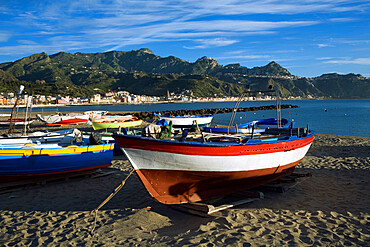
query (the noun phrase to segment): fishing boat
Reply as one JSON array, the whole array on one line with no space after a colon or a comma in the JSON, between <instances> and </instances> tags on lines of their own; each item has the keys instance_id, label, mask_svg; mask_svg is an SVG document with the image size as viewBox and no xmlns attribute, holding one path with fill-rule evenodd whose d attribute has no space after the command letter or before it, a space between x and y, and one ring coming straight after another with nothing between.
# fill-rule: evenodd
<instances>
[{"instance_id":1,"label":"fishing boat","mask_svg":"<svg viewBox=\"0 0 370 247\"><path fill-rule=\"evenodd\" d=\"M102 118L104 116L109 113L109 111L99 110L92 110L90 111L86 111L85 110L84 115L88 115L89 116L89 120L94 120Z\"/></svg>"},{"instance_id":2,"label":"fishing boat","mask_svg":"<svg viewBox=\"0 0 370 247\"><path fill-rule=\"evenodd\" d=\"M67 113L65 114L59 113L57 114L43 116L39 114L36 115L39 120L45 123L49 126L55 126L66 125L75 124L86 123L89 119L90 116L88 114L74 113Z\"/></svg>"},{"instance_id":3,"label":"fishing boat","mask_svg":"<svg viewBox=\"0 0 370 247\"><path fill-rule=\"evenodd\" d=\"M170 204L176 204L200 201L242 190L253 188L291 174L296 166L303 158L307 152L313 140L313 134L305 129L294 129L295 135L268 135L258 138L213 135L213 137L203 137L198 140L190 138L184 140L180 139L164 140L138 136L126 135L113 135L116 142L122 149L132 165L151 196L163 203Z\"/></svg>"},{"instance_id":4,"label":"fishing boat","mask_svg":"<svg viewBox=\"0 0 370 247\"><path fill-rule=\"evenodd\" d=\"M185 130L181 136L174 136L169 139L157 139L147 136L139 136L118 134L112 135L125 154L150 195L159 202L166 204L178 204L196 202L222 196L236 192L253 188L273 181L291 174L309 150L315 135L307 128L291 128L285 129L281 128L281 118L278 106L278 128L268 129L258 135L248 134L213 133L202 132L190 135Z\"/></svg>"},{"instance_id":5,"label":"fishing boat","mask_svg":"<svg viewBox=\"0 0 370 247\"><path fill-rule=\"evenodd\" d=\"M94 145L86 143L69 144L60 142L59 143L45 144L31 143L15 145L0 145L0 181L5 182L18 181L38 177L43 177L52 175L76 172L96 169L109 166L113 156L113 144L100 144Z\"/></svg>"},{"instance_id":6,"label":"fishing boat","mask_svg":"<svg viewBox=\"0 0 370 247\"><path fill-rule=\"evenodd\" d=\"M39 131L30 133L17 134L11 133L13 134L4 134L0 136L0 145L18 145L32 143L56 143L60 142L69 143L76 137L76 133L80 130L74 129L68 129L48 132L50 131L43 132Z\"/></svg>"},{"instance_id":7,"label":"fishing boat","mask_svg":"<svg viewBox=\"0 0 370 247\"><path fill-rule=\"evenodd\" d=\"M127 116L119 116L103 117L103 118L91 121L94 130L105 129L115 129L124 128L135 127L141 125L143 121L140 119L134 116L130 115L125 115Z\"/></svg>"},{"instance_id":8,"label":"fishing boat","mask_svg":"<svg viewBox=\"0 0 370 247\"><path fill-rule=\"evenodd\" d=\"M10 120L2 120L0 121L0 125L5 126L9 126L10 124L11 121L12 123L12 125L29 125L33 123L34 121L34 119L29 119L25 120L27 119L17 118L13 118L12 120L8 119Z\"/></svg>"},{"instance_id":9,"label":"fishing boat","mask_svg":"<svg viewBox=\"0 0 370 247\"><path fill-rule=\"evenodd\" d=\"M160 116L160 120L165 120L169 123L170 122L172 122L172 126L175 128L190 128L200 126L198 127L209 125L213 119L213 115L194 115L192 116Z\"/></svg>"}]
</instances>

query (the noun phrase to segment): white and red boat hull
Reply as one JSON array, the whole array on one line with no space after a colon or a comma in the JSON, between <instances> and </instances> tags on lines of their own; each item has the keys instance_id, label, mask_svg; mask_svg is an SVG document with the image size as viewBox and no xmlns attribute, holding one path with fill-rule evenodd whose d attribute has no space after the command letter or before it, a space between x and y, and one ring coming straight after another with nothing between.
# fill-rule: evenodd
<instances>
[{"instance_id":1,"label":"white and red boat hull","mask_svg":"<svg viewBox=\"0 0 370 247\"><path fill-rule=\"evenodd\" d=\"M200 126L209 125L211 122L213 118L213 116L211 115L207 115L203 116L162 116L161 115L160 120L164 119L165 120L169 123L170 122L172 122L172 126L178 128L188 128L196 126L196 125Z\"/></svg>"},{"instance_id":2,"label":"white and red boat hull","mask_svg":"<svg viewBox=\"0 0 370 247\"><path fill-rule=\"evenodd\" d=\"M288 140L274 141L263 141L251 144L208 144L167 141L118 135L115 139L130 161L150 195L162 203L171 204L185 203L199 201L231 193L237 191L253 188L293 173L294 168L303 158L307 152L313 140L313 135L302 138L292 138Z\"/></svg>"}]
</instances>

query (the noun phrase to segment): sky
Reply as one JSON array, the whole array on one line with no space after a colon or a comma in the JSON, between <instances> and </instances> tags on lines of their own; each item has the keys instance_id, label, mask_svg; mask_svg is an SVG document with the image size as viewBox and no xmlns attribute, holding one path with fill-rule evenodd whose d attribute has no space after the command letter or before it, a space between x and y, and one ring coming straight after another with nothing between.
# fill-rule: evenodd
<instances>
[{"instance_id":1,"label":"sky","mask_svg":"<svg viewBox=\"0 0 370 247\"><path fill-rule=\"evenodd\" d=\"M92 53L114 51L129 51L147 47L156 55L163 57L174 56L192 63L204 56L214 58L222 65L238 63L249 68L264 66L273 60L288 70L292 75L307 77L314 77L329 73L347 74L352 73L370 77L370 1L342 0L263 0L256 1L240 0L120 0L113 1L81 0L50 1L45 0L0 0L0 63L11 62L36 53L45 52L50 55L60 52L77 53Z\"/></svg>"}]
</instances>

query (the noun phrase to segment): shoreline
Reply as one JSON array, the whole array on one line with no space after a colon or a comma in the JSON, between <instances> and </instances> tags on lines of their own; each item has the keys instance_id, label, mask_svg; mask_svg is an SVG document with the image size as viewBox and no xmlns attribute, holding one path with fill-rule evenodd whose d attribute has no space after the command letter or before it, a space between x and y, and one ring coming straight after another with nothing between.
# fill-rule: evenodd
<instances>
[{"instance_id":1,"label":"shoreline","mask_svg":"<svg viewBox=\"0 0 370 247\"><path fill-rule=\"evenodd\" d=\"M71 129L73 128L82 129L85 131L94 131L91 125L86 124L84 123L76 125L72 125L52 126L47 126L42 122L38 120L36 120L31 125L30 124L27 132L46 131L52 131L64 129ZM346 138L369 138L370 140L370 137L366 136L345 135L331 134L319 133L315 132L315 136L317 135L336 136ZM23 125L18 125L14 127L13 128L13 133L23 133L24 127ZM9 126L1 126L0 124L0 134L7 134L8 132ZM8 119L9 117L4 116L0 116L0 121ZM110 113L121 114L126 114L130 112L113 112L113 111ZM49 114L53 114L56 112L45 112L43 113L47 115Z\"/></svg>"},{"instance_id":2,"label":"shoreline","mask_svg":"<svg viewBox=\"0 0 370 247\"><path fill-rule=\"evenodd\" d=\"M63 246L88 245L194 246L241 246L245 244L253 246L323 246L328 245L353 246L363 246L370 241L369 229L370 221L370 193L369 189L370 177L369 137L354 137L317 134L311 148L306 156L296 168L297 173L312 173L311 177L300 183L285 193L265 192L264 199L223 211L205 218L184 213L153 200L147 192L135 173L130 177L121 191L98 212L97 224L93 235L90 230L94 224L94 218L89 212L95 208L114 190L129 173L131 166L125 156L115 156L110 167L103 170L112 174L100 177L83 177L36 186L0 195L0 245L8 246L59 245Z\"/></svg>"},{"instance_id":3,"label":"shoreline","mask_svg":"<svg viewBox=\"0 0 370 247\"><path fill-rule=\"evenodd\" d=\"M86 124L84 123L76 125L72 125L52 126L47 126L42 122L38 120L35 121L35 122L30 125L29 124L29 128L27 132L46 131L52 131L64 129L71 129L73 128L82 129L85 131L94 131L91 125ZM370 140L370 137L364 136L345 135L331 134L319 133L315 132L315 136L317 135L336 136L346 138L369 138ZM13 128L13 133L16 133L21 132L25 129L23 125L19 125L14 127ZM0 126L0 134L6 134L8 129L9 129L9 126ZM7 119L9 118L7 117L0 116L0 120ZM120 113L125 114L130 112L111 112L114 113ZM45 112L45 114L53 114L53 112Z\"/></svg>"},{"instance_id":4,"label":"shoreline","mask_svg":"<svg viewBox=\"0 0 370 247\"><path fill-rule=\"evenodd\" d=\"M215 100L211 100L209 101L169 101L151 102L129 103L103 103L95 104L97 103L77 104L51 104L43 105L45 104L32 105L32 108L37 108L62 107L66 107L93 106L99 106L120 105L143 105L160 104L164 104L193 103L210 103L235 102L237 101ZM336 99L330 98L324 99L318 98L320 99L281 99L281 101L313 101L334 100L369 100L370 98L368 99ZM14 105L0 105L0 109L12 109ZM249 102L276 102L276 100L253 100ZM19 105L16 107L21 108L26 108L26 105Z\"/></svg>"}]
</instances>

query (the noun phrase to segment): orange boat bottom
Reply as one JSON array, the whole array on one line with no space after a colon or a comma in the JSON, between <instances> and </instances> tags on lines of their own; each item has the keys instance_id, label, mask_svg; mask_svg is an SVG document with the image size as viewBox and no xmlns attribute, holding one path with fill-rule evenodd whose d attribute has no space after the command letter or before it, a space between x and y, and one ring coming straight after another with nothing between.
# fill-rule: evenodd
<instances>
[{"instance_id":1,"label":"orange boat bottom","mask_svg":"<svg viewBox=\"0 0 370 247\"><path fill-rule=\"evenodd\" d=\"M217 172L197 171L164 170L146 169L141 169L136 171L144 185L153 198L164 204L177 204L201 201L257 187L289 175L294 171L295 167L301 160L282 166L272 168L248 171Z\"/></svg>"}]
</instances>

